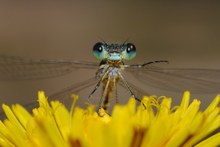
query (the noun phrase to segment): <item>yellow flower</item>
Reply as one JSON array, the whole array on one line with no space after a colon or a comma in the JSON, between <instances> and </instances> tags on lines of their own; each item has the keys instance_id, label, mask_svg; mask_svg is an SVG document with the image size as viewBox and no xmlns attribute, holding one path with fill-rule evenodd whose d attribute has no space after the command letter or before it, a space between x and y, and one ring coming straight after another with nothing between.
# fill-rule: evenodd
<instances>
[{"instance_id":1,"label":"yellow flower","mask_svg":"<svg viewBox=\"0 0 220 147\"><path fill-rule=\"evenodd\" d=\"M39 104L38 108L33 109L33 114L31 114L24 108L18 104L11 107L3 104L2 107L7 117L4 121L0 121L0 146L13 147L22 147L26 146L41 147L95 147L127 147L140 147L138 146L147 147L174 147L183 146L187 147L192 146L205 147L216 146L220 145L220 133L210 134L220 127L220 95L217 96L204 112L199 111L200 101L196 99L190 103L190 92L185 92L181 103L179 106L171 107L172 98L163 97L157 98L152 96L148 97L144 97L140 105L136 107L136 101L131 97L127 105L116 105L113 109L111 116L107 115L103 109L100 115L95 111L94 106L90 106L86 109L84 109L74 106L78 96L73 96L74 100L70 112L63 104L58 101L51 101L49 104L43 92L39 92L39 96L38 100Z\"/></svg>"}]
</instances>

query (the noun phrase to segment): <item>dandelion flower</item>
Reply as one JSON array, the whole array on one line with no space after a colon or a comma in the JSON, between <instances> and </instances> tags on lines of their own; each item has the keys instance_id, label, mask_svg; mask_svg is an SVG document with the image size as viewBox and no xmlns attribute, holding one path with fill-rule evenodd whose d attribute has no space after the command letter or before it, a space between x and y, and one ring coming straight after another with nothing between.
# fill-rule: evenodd
<instances>
[{"instance_id":1,"label":"dandelion flower","mask_svg":"<svg viewBox=\"0 0 220 147\"><path fill-rule=\"evenodd\" d=\"M10 107L3 104L2 107L7 117L4 121L0 121L0 146L15 147L22 147L26 146L37 147L101 147L113 147L111 146L120 147L137 147L141 146L146 147L158 147L162 146L168 147L183 146L187 147L192 146L202 147L211 146L216 146L220 145L220 132L210 135L210 134L220 127L220 94L215 98L205 111L200 111L199 109L201 101L194 99L190 104L190 93L186 92L184 93L181 104L179 106L171 107L172 98L163 97L158 99L152 96L143 98L141 104L137 105L135 99L130 98L126 105L118 105L114 106L111 116L101 110L102 115L101 116L95 111L94 106L89 106L85 109L75 106L77 96L73 96L74 100L73 101L72 107L69 111L60 101L52 101L49 103L43 92L39 92L39 107L34 109L31 115L25 108L17 104Z\"/></svg>"}]
</instances>

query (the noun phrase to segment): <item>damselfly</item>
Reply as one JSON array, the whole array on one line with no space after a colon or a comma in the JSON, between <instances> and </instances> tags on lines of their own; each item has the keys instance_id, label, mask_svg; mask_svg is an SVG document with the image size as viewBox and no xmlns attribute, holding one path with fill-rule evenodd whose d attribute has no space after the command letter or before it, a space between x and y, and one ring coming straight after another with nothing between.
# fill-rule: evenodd
<instances>
[{"instance_id":1,"label":"damselfly","mask_svg":"<svg viewBox=\"0 0 220 147\"><path fill-rule=\"evenodd\" d=\"M139 64L135 64L129 65L125 64L125 60L130 60L134 58L136 54L136 49L135 45L131 43L115 44L111 44L103 42L97 42L93 48L93 55L102 62L99 63L66 59L67 60L37 60L11 56L0 55L0 80L21 80L40 79L61 76L68 74L78 69L96 69L97 71L94 77L87 79L80 83L74 84L71 86L54 94L57 95L64 93L68 93L68 94L76 92L93 85L95 87L88 97L89 100L102 84L102 94L97 107L107 109L108 103L114 92L117 102L117 85L120 85L129 91L130 95L134 97L138 102L141 98L137 96L136 92L145 96L147 90L142 90L141 88L134 84L124 77L124 73L129 72L138 80L149 86L155 87L169 91L180 91L189 90L195 93L213 93L215 94L220 93L220 69L189 69L163 68L154 66L160 63L169 63L165 60L161 60Z\"/></svg>"}]
</instances>

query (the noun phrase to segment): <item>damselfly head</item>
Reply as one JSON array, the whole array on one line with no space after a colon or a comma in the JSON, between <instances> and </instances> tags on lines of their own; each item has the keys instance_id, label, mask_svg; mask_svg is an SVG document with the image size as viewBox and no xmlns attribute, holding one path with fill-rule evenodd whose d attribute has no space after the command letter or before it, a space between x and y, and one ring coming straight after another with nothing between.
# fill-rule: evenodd
<instances>
[{"instance_id":1,"label":"damselfly head","mask_svg":"<svg viewBox=\"0 0 220 147\"><path fill-rule=\"evenodd\" d=\"M93 49L93 53L96 58L100 60L104 60L115 61L130 60L134 58L136 54L136 49L135 45L131 43L119 44L110 44L99 42L98 42L94 45Z\"/></svg>"}]
</instances>

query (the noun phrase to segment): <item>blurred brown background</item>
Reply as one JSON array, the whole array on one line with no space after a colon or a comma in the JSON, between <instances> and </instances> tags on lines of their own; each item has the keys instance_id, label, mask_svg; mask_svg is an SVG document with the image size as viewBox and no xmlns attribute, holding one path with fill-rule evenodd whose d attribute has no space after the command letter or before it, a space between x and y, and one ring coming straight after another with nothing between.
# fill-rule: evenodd
<instances>
[{"instance_id":1,"label":"blurred brown background","mask_svg":"<svg viewBox=\"0 0 220 147\"><path fill-rule=\"evenodd\" d=\"M70 58L91 61L96 61L91 52L93 45L102 38L107 42L123 42L127 39L135 44L137 48L137 54L136 59L128 63L141 63L145 61L164 60L169 60L172 67L189 68L212 68L219 69L220 57L220 6L219 2L172 2L159 1L155 2L151 1L102 1L95 0L91 1L15 1L16 2L8 1L0 2L0 54L13 55L23 57L53 59L63 59ZM18 102L24 104L37 98L37 91L41 89L45 90L47 95L49 95L66 87L74 82L82 81L89 76L93 76L94 72L81 70L66 76L47 80L29 81L0 81L0 102L9 103L14 103ZM201 100L205 102L210 102L216 94L202 95ZM168 94L178 100L182 94L172 94ZM151 94L166 94L166 92L158 92L154 89Z\"/></svg>"}]
</instances>

